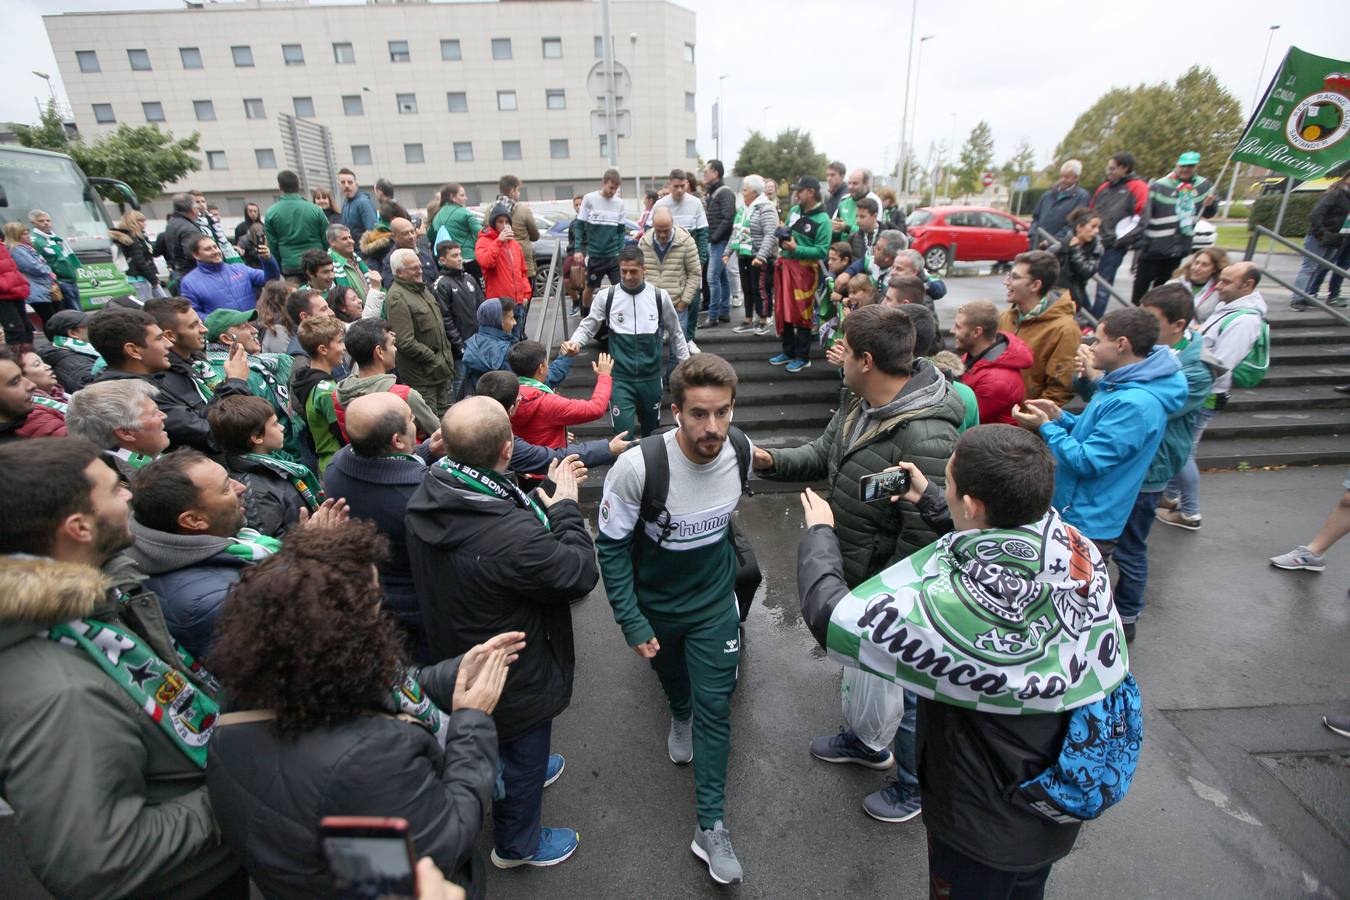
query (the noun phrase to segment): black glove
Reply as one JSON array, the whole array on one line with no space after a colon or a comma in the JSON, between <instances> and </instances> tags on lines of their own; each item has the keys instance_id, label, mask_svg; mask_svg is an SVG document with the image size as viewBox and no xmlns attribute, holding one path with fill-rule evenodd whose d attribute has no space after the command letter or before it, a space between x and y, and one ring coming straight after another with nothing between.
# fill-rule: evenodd
<instances>
[{"instance_id":1,"label":"black glove","mask_svg":"<svg viewBox=\"0 0 1350 900\"><path fill-rule=\"evenodd\" d=\"M1230 396L1227 392L1215 394L1214 409L1216 413L1223 410L1229 402Z\"/></svg>"}]
</instances>

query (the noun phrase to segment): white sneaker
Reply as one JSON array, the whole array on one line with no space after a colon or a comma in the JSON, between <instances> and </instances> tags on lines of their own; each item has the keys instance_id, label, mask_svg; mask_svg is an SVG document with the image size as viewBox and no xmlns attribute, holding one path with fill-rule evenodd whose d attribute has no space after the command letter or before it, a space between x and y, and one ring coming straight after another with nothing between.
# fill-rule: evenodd
<instances>
[{"instance_id":1,"label":"white sneaker","mask_svg":"<svg viewBox=\"0 0 1350 900\"><path fill-rule=\"evenodd\" d=\"M687 346L690 355L695 355L700 353L701 351L696 343L691 340L686 340Z\"/></svg>"}]
</instances>

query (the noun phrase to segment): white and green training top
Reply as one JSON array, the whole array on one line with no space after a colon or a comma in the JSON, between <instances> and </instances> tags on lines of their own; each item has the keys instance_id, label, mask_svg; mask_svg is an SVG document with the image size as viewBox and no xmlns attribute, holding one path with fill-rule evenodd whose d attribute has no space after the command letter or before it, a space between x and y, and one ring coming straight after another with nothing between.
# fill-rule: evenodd
<instances>
[{"instance_id":1,"label":"white and green training top","mask_svg":"<svg viewBox=\"0 0 1350 900\"><path fill-rule=\"evenodd\" d=\"M730 534L731 518L742 496L736 451L728 438L715 461L700 465L690 460L678 446L675 429L660 436L665 442L670 472L669 487L665 506L671 517L666 538L658 544L663 529L655 523L639 521L645 474L642 449L633 448L620 455L606 477L599 515L598 555L607 592L616 619L631 647L652 637L647 614L671 621L696 621L710 616L720 604L735 604L736 557ZM640 540L636 564L631 541Z\"/></svg>"}]
</instances>

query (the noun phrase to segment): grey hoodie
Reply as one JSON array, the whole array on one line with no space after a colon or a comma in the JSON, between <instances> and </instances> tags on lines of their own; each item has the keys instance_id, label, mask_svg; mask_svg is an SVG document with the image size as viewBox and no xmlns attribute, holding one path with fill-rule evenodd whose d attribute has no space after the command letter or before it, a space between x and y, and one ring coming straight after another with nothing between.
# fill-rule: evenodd
<instances>
[{"instance_id":1,"label":"grey hoodie","mask_svg":"<svg viewBox=\"0 0 1350 900\"><path fill-rule=\"evenodd\" d=\"M1267 304L1258 290L1231 301L1221 301L1199 329L1204 340L1204 347L1226 367L1227 371L1215 379L1211 391L1216 394L1226 394L1231 386L1232 377L1231 372L1246 356L1260 335L1262 324L1267 314ZM1247 314L1235 316L1224 326L1224 320L1232 313L1241 309L1250 309L1258 312L1259 316Z\"/></svg>"},{"instance_id":2,"label":"grey hoodie","mask_svg":"<svg viewBox=\"0 0 1350 900\"><path fill-rule=\"evenodd\" d=\"M337 401L345 410L356 398L370 394L390 391L396 382L396 376L392 372L362 377L359 371L341 380L337 387ZM439 419L416 389L409 388L407 401L412 411L420 433L429 436L440 427Z\"/></svg>"},{"instance_id":3,"label":"grey hoodie","mask_svg":"<svg viewBox=\"0 0 1350 900\"><path fill-rule=\"evenodd\" d=\"M901 413L935 406L943 400L950 389L949 384L931 361L926 358L919 358L914 361L912 374L895 398L882 406L870 407L865 398L860 397L862 413L857 419L845 446L845 452L851 447L875 420L888 418Z\"/></svg>"}]
</instances>

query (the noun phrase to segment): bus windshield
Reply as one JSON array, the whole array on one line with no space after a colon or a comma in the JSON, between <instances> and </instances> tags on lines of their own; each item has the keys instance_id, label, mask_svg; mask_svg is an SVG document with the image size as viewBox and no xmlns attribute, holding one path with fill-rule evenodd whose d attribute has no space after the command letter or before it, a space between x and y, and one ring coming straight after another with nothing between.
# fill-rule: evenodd
<instances>
[{"instance_id":1,"label":"bus windshield","mask_svg":"<svg viewBox=\"0 0 1350 900\"><path fill-rule=\"evenodd\" d=\"M0 185L8 202L7 206L0 206L0 222L18 221L28 226L28 213L33 210L43 210L51 215L55 232L68 240L105 239L111 223L99 197L72 160L67 157L36 154L0 148Z\"/></svg>"}]
</instances>

